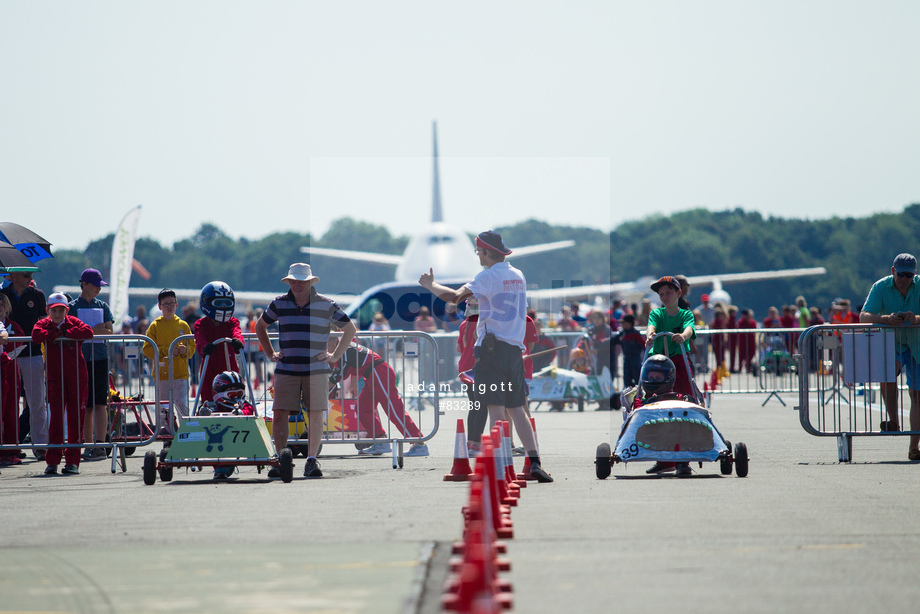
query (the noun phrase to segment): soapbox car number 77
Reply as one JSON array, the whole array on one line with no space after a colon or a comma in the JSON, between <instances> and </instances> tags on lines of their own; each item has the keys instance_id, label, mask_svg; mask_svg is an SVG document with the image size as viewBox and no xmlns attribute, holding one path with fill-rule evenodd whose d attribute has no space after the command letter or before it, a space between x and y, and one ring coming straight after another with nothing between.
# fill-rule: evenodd
<instances>
[{"instance_id":1,"label":"soapbox car number 77","mask_svg":"<svg viewBox=\"0 0 920 614\"><path fill-rule=\"evenodd\" d=\"M612 465L618 463L651 461L669 463L688 463L719 462L722 475L731 475L733 467L740 478L748 474L748 457L746 444L738 442L734 447L724 438L712 422L710 412L702 406L702 396L691 378L691 383L694 394L692 399L669 393L644 399L640 407L632 408L638 389L631 389L623 393L624 420L616 443L612 450L609 443L601 443L596 450L596 475L600 480L610 476ZM692 373L685 349L681 344L681 358L688 373ZM672 333L656 333L655 339L661 336L670 337ZM645 354L648 359L650 348Z\"/></svg>"}]
</instances>

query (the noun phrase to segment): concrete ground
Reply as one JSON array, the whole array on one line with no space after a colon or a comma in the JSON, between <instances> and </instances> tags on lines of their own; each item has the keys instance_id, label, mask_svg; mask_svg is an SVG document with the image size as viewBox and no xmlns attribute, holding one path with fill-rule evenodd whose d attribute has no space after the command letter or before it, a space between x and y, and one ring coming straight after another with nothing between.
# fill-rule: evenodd
<instances>
[{"instance_id":1,"label":"concrete ground","mask_svg":"<svg viewBox=\"0 0 920 614\"><path fill-rule=\"evenodd\" d=\"M918 464L907 461L907 440L902 438L855 438L852 464L838 464L835 440L808 436L799 425L797 413L773 401L761 408L765 395L716 396L712 406L715 424L728 439L749 445L750 477L720 476L717 464L694 465L693 478L646 477L643 464L617 465L608 480L596 480L593 463L596 444L614 439L621 420L620 412L535 412L544 463L557 482L527 487L512 514L516 538L508 541L516 612L644 611L773 612L908 611L920 594L912 573L919 562L920 531L909 512L918 502ZM0 612L274 612L437 612L450 543L460 537L467 485L441 481L452 462L455 420L464 414L447 411L428 458L406 458L403 470L393 470L388 457L357 457L352 446L324 446L322 480L301 479L303 459L298 459L293 484L269 481L246 467L227 483L215 483L205 474L177 470L173 482L144 486L141 468L143 448L128 460L128 471L111 474L109 461L83 462L80 476L43 477L44 464L30 458L24 465L2 469L0 488Z\"/></svg>"}]
</instances>

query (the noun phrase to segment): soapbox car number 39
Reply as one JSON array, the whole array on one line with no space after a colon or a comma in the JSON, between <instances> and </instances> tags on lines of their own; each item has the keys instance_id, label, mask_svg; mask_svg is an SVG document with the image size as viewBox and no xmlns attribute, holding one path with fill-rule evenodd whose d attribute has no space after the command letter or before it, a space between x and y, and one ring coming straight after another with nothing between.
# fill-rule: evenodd
<instances>
[{"instance_id":1,"label":"soapbox car number 39","mask_svg":"<svg viewBox=\"0 0 920 614\"><path fill-rule=\"evenodd\" d=\"M639 451L639 446L636 444L631 444L629 447L622 450L621 457L624 461L634 457L638 455Z\"/></svg>"}]
</instances>

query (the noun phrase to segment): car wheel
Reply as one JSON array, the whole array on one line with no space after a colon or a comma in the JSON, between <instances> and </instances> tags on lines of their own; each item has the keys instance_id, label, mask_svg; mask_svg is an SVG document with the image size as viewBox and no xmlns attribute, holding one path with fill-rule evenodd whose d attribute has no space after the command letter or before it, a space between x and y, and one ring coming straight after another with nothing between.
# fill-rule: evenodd
<instances>
[{"instance_id":1,"label":"car wheel","mask_svg":"<svg viewBox=\"0 0 920 614\"><path fill-rule=\"evenodd\" d=\"M739 443L735 445L734 454L734 462L737 476L742 478L748 476L749 463L747 447L744 443L739 442Z\"/></svg>"},{"instance_id":2,"label":"car wheel","mask_svg":"<svg viewBox=\"0 0 920 614\"><path fill-rule=\"evenodd\" d=\"M602 443L597 448L595 465L596 463L596 475L598 479L605 479L611 474L611 449L609 443Z\"/></svg>"}]
</instances>

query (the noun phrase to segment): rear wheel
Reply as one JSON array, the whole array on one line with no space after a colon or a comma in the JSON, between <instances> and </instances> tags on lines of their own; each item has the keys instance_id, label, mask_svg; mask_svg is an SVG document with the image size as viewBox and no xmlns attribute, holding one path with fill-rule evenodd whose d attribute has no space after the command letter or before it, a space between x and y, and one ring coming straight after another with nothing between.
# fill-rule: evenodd
<instances>
[{"instance_id":1,"label":"rear wheel","mask_svg":"<svg viewBox=\"0 0 920 614\"><path fill-rule=\"evenodd\" d=\"M151 485L155 484L156 478L156 472L157 458L156 453L152 450L148 450L145 454L143 466L143 477L145 485Z\"/></svg>"},{"instance_id":2,"label":"rear wheel","mask_svg":"<svg viewBox=\"0 0 920 614\"><path fill-rule=\"evenodd\" d=\"M595 465L596 463L596 475L598 479L605 479L611 474L611 451L610 444L606 443L602 443L597 448Z\"/></svg>"},{"instance_id":3,"label":"rear wheel","mask_svg":"<svg viewBox=\"0 0 920 614\"><path fill-rule=\"evenodd\" d=\"M722 475L731 475L733 468L733 461L731 456L732 446L731 442L726 440L725 444L728 449L725 456L723 456L720 462L720 471Z\"/></svg>"},{"instance_id":4,"label":"rear wheel","mask_svg":"<svg viewBox=\"0 0 920 614\"><path fill-rule=\"evenodd\" d=\"M293 478L293 455L290 448L283 448L279 456L279 467L281 474L281 478L284 483L290 483Z\"/></svg>"},{"instance_id":5,"label":"rear wheel","mask_svg":"<svg viewBox=\"0 0 920 614\"><path fill-rule=\"evenodd\" d=\"M738 477L745 477L748 475L749 463L747 447L744 443L740 442L734 446L734 458L736 473Z\"/></svg>"}]
</instances>

